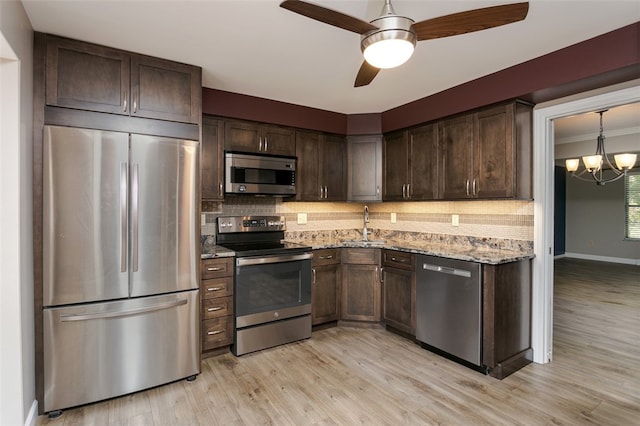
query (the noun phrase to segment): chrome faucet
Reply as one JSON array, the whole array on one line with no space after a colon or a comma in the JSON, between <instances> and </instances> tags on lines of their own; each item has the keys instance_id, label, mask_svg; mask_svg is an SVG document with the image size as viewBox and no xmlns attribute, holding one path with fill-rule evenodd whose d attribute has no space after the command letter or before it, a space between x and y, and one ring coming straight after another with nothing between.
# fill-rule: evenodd
<instances>
[{"instance_id":1,"label":"chrome faucet","mask_svg":"<svg viewBox=\"0 0 640 426\"><path fill-rule=\"evenodd\" d=\"M369 213L368 206L364 205L364 216L363 233L362 237L363 241L367 241L368 239L368 232L367 225L369 222Z\"/></svg>"}]
</instances>

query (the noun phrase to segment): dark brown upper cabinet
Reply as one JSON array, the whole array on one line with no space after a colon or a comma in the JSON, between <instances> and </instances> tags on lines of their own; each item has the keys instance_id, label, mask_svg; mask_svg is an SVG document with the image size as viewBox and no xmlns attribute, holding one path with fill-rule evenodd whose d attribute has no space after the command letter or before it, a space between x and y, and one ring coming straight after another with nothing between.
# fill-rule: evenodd
<instances>
[{"instance_id":1,"label":"dark brown upper cabinet","mask_svg":"<svg viewBox=\"0 0 640 426\"><path fill-rule=\"evenodd\" d=\"M201 108L201 69L198 67L131 53L98 45L47 35L46 60L46 105L155 119L198 124L200 120Z\"/></svg>"},{"instance_id":2,"label":"dark brown upper cabinet","mask_svg":"<svg viewBox=\"0 0 640 426\"><path fill-rule=\"evenodd\" d=\"M486 199L503 198L530 199L532 195L531 162L531 106L518 101L487 108L440 122L440 192L443 199L457 199L480 198Z\"/></svg>"},{"instance_id":3,"label":"dark brown upper cabinet","mask_svg":"<svg viewBox=\"0 0 640 426\"><path fill-rule=\"evenodd\" d=\"M296 201L346 201L346 178L347 154L346 137L309 131L296 131L297 178L297 190Z\"/></svg>"},{"instance_id":4,"label":"dark brown upper cabinet","mask_svg":"<svg viewBox=\"0 0 640 426\"><path fill-rule=\"evenodd\" d=\"M348 201L364 202L371 201L382 201L382 135L357 135L347 137L348 144L347 169L347 197Z\"/></svg>"},{"instance_id":5,"label":"dark brown upper cabinet","mask_svg":"<svg viewBox=\"0 0 640 426\"><path fill-rule=\"evenodd\" d=\"M223 141L224 121L208 116L203 116L202 123L201 150L201 198L204 200L221 201L224 197L224 172Z\"/></svg>"},{"instance_id":6,"label":"dark brown upper cabinet","mask_svg":"<svg viewBox=\"0 0 640 426\"><path fill-rule=\"evenodd\" d=\"M408 130L400 131L385 135L384 144L384 189L383 200L388 201L411 200L417 201L438 199L438 193L438 129L436 123Z\"/></svg>"},{"instance_id":7,"label":"dark brown upper cabinet","mask_svg":"<svg viewBox=\"0 0 640 426\"><path fill-rule=\"evenodd\" d=\"M296 156L295 139L295 132L293 129L266 124L248 121L234 120L228 120L225 124L225 150L244 152L259 153L288 156Z\"/></svg>"}]
</instances>

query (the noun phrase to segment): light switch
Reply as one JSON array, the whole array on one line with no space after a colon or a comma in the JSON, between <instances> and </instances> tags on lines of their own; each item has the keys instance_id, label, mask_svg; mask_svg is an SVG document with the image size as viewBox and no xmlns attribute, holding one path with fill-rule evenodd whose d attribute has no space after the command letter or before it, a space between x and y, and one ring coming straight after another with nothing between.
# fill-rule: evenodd
<instances>
[{"instance_id":1,"label":"light switch","mask_svg":"<svg viewBox=\"0 0 640 426\"><path fill-rule=\"evenodd\" d=\"M298 213L297 218L297 223L300 224L307 224L307 214L305 213Z\"/></svg>"},{"instance_id":2,"label":"light switch","mask_svg":"<svg viewBox=\"0 0 640 426\"><path fill-rule=\"evenodd\" d=\"M395 213L391 213L391 215L390 219L391 223L396 223L397 221L397 214Z\"/></svg>"},{"instance_id":3,"label":"light switch","mask_svg":"<svg viewBox=\"0 0 640 426\"><path fill-rule=\"evenodd\" d=\"M459 226L459 215L455 214L454 213L451 217L451 222L452 226L457 227Z\"/></svg>"}]
</instances>

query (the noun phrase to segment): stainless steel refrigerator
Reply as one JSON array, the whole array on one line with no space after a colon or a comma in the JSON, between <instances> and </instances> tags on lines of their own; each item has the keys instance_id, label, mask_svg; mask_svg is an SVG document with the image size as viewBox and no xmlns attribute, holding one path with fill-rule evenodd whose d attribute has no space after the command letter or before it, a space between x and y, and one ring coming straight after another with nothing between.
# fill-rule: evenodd
<instances>
[{"instance_id":1,"label":"stainless steel refrigerator","mask_svg":"<svg viewBox=\"0 0 640 426\"><path fill-rule=\"evenodd\" d=\"M199 142L125 133L53 126L46 126L44 131L43 174L43 270L44 412L49 412L129 393L195 375L200 372L200 347L198 297L199 260L198 197Z\"/></svg>"}]
</instances>

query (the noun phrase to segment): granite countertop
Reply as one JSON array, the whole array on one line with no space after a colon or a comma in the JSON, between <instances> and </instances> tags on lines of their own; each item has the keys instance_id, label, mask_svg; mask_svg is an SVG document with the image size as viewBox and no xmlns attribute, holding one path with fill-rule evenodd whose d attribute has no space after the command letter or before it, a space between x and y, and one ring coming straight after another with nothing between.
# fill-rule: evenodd
<instances>
[{"instance_id":1,"label":"granite countertop","mask_svg":"<svg viewBox=\"0 0 640 426\"><path fill-rule=\"evenodd\" d=\"M382 248L418 254L429 255L459 260L469 261L487 264L499 264L512 262L525 259L530 259L534 257L533 253L510 250L489 248L485 247L475 247L463 246L452 244L442 244L424 241L401 241L385 240L382 242L369 243L353 241L341 241L321 240L316 239L312 240L296 240L295 242L309 245L314 249L354 247L355 248Z\"/></svg>"},{"instance_id":2,"label":"granite countertop","mask_svg":"<svg viewBox=\"0 0 640 426\"><path fill-rule=\"evenodd\" d=\"M310 235L299 234L295 237L285 239L288 241L309 246L313 249L340 248L379 248L440 257L495 265L534 258L532 247L516 245L509 245L502 247L496 244L492 245L483 240L465 239L454 239L439 237L435 239L424 239L410 233L400 235L376 235L377 238L372 237L369 242L363 242L353 238L354 234L334 236L330 238L324 238L320 235L315 235L311 238L305 238ZM235 257L235 252L221 246L216 245L212 238L203 238L202 244L201 259L207 259L221 257ZM394 236L398 238L388 238Z\"/></svg>"},{"instance_id":3,"label":"granite countertop","mask_svg":"<svg viewBox=\"0 0 640 426\"><path fill-rule=\"evenodd\" d=\"M231 257L235 256L235 252L221 246L215 245L203 245L201 252L201 259L208 259L220 257Z\"/></svg>"}]
</instances>

